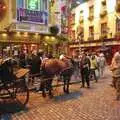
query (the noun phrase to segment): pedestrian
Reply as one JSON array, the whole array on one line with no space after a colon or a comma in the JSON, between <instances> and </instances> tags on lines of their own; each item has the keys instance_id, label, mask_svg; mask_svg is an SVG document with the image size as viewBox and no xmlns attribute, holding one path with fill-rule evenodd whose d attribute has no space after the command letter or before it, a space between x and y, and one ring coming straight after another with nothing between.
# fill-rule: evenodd
<instances>
[{"instance_id":1,"label":"pedestrian","mask_svg":"<svg viewBox=\"0 0 120 120\"><path fill-rule=\"evenodd\" d=\"M98 67L99 71L99 75L100 77L104 77L105 70L106 64L107 66L106 60L103 53L102 53L99 55L98 64L99 69Z\"/></svg>"},{"instance_id":2,"label":"pedestrian","mask_svg":"<svg viewBox=\"0 0 120 120\"><path fill-rule=\"evenodd\" d=\"M115 68L117 67L116 60L114 59L118 58L116 57L120 55L119 52L116 52L113 57L112 60L110 67L111 72L112 70L113 76L114 76L116 76L113 74L116 74L116 72ZM114 79L114 77L113 77L112 84L113 87L116 88L116 79Z\"/></svg>"},{"instance_id":3,"label":"pedestrian","mask_svg":"<svg viewBox=\"0 0 120 120\"><path fill-rule=\"evenodd\" d=\"M120 100L120 54L118 53L116 53L113 58L111 66L111 70L113 75L112 74L113 78L113 84L116 89L116 97L117 95L116 100Z\"/></svg>"},{"instance_id":4,"label":"pedestrian","mask_svg":"<svg viewBox=\"0 0 120 120\"><path fill-rule=\"evenodd\" d=\"M23 53L21 53L19 57L19 65L21 68L25 68L26 67L25 54Z\"/></svg>"},{"instance_id":5,"label":"pedestrian","mask_svg":"<svg viewBox=\"0 0 120 120\"><path fill-rule=\"evenodd\" d=\"M32 54L31 67L31 73L33 81L31 82L34 82L35 78L40 76L40 67L42 62L40 58L40 53L37 53L37 56L36 54Z\"/></svg>"},{"instance_id":6,"label":"pedestrian","mask_svg":"<svg viewBox=\"0 0 120 120\"><path fill-rule=\"evenodd\" d=\"M87 87L90 88L89 74L90 72L90 61L86 54L84 53L83 53L80 63L81 76L82 80L82 86L80 87L85 87L85 81L87 83Z\"/></svg>"},{"instance_id":7,"label":"pedestrian","mask_svg":"<svg viewBox=\"0 0 120 120\"><path fill-rule=\"evenodd\" d=\"M98 79L97 78L96 71L98 68L97 61L95 55L93 54L90 59L90 77L93 76L94 76L94 78L96 81L96 83Z\"/></svg>"},{"instance_id":8,"label":"pedestrian","mask_svg":"<svg viewBox=\"0 0 120 120\"><path fill-rule=\"evenodd\" d=\"M73 62L74 72L75 79L79 78L80 76L79 64L80 60L79 62L79 58L80 57L76 56L73 58L74 64Z\"/></svg>"}]
</instances>

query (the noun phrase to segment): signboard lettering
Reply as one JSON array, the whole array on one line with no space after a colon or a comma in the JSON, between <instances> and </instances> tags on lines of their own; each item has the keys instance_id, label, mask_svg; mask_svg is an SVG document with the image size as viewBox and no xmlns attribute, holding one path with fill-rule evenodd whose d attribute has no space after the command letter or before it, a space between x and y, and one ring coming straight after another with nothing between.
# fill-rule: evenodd
<instances>
[{"instance_id":1,"label":"signboard lettering","mask_svg":"<svg viewBox=\"0 0 120 120\"><path fill-rule=\"evenodd\" d=\"M29 22L38 22L38 23L47 25L48 23L48 13L45 11L35 11L21 8L18 8L17 11L17 19L18 21Z\"/></svg>"}]
</instances>

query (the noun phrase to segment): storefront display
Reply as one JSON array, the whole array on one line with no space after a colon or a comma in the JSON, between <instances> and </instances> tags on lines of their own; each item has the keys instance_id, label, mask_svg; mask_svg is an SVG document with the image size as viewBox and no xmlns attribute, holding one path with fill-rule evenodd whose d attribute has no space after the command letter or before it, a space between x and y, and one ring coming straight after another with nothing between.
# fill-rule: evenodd
<instances>
[{"instance_id":1,"label":"storefront display","mask_svg":"<svg viewBox=\"0 0 120 120\"><path fill-rule=\"evenodd\" d=\"M48 23L48 19L47 4L47 0L44 1L44 2L40 0L24 0L26 1L21 0L17 0L17 21L26 22L35 22L41 24L47 25Z\"/></svg>"}]
</instances>

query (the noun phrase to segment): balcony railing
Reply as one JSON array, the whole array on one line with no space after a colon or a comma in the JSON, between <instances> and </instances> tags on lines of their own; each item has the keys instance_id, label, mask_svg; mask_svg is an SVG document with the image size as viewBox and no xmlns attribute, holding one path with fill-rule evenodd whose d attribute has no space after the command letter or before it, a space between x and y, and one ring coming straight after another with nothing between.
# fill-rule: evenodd
<instances>
[{"instance_id":1,"label":"balcony railing","mask_svg":"<svg viewBox=\"0 0 120 120\"><path fill-rule=\"evenodd\" d=\"M100 37L100 41L101 40L107 39L107 32L106 34L102 34Z\"/></svg>"},{"instance_id":2,"label":"balcony railing","mask_svg":"<svg viewBox=\"0 0 120 120\"><path fill-rule=\"evenodd\" d=\"M88 41L93 41L94 40L94 36L89 36L88 39Z\"/></svg>"}]
</instances>

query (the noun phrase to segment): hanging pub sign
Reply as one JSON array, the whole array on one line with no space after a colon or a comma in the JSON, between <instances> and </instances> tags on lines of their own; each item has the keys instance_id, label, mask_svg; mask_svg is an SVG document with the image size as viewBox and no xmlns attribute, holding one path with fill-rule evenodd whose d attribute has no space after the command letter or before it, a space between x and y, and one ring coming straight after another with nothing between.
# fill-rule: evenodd
<instances>
[{"instance_id":1,"label":"hanging pub sign","mask_svg":"<svg viewBox=\"0 0 120 120\"><path fill-rule=\"evenodd\" d=\"M21 8L18 8L17 11L17 20L23 22L38 22L36 23L47 25L48 23L48 13L45 11L38 11Z\"/></svg>"}]
</instances>

